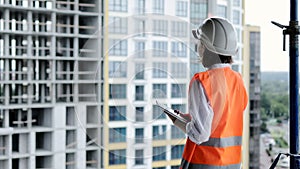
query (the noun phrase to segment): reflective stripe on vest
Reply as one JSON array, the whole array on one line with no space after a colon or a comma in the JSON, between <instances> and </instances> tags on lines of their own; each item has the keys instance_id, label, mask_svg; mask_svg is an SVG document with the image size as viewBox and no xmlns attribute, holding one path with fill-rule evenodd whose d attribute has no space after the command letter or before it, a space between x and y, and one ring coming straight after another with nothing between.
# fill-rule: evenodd
<instances>
[{"instance_id":1,"label":"reflective stripe on vest","mask_svg":"<svg viewBox=\"0 0 300 169\"><path fill-rule=\"evenodd\" d=\"M181 165L180 169L200 169L198 168L205 169L239 169L241 168L241 164L235 164L223 166L215 166L211 165L199 164L194 164L190 163L185 160L183 160L181 161Z\"/></svg>"},{"instance_id":2,"label":"reflective stripe on vest","mask_svg":"<svg viewBox=\"0 0 300 169\"><path fill-rule=\"evenodd\" d=\"M201 144L203 146L207 146L220 147L224 147L235 146L242 145L242 137L240 136L232 136L234 137L220 138L210 138L208 141Z\"/></svg>"}]
</instances>

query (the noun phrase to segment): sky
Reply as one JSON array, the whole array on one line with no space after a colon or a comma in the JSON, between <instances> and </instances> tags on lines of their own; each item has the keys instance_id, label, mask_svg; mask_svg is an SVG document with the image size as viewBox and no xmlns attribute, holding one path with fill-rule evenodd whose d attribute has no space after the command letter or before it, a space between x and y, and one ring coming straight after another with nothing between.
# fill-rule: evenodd
<instances>
[{"instance_id":1,"label":"sky","mask_svg":"<svg viewBox=\"0 0 300 169\"><path fill-rule=\"evenodd\" d=\"M289 54L288 49L289 47L288 36L286 36L286 51L283 51L283 40L282 29L272 24L271 25L271 21L275 21L283 25L288 25L290 18L289 19L290 13L289 11L290 7L290 1L286 0L245 0L245 23L251 25L260 26L261 30L261 71L289 71Z\"/></svg>"}]
</instances>

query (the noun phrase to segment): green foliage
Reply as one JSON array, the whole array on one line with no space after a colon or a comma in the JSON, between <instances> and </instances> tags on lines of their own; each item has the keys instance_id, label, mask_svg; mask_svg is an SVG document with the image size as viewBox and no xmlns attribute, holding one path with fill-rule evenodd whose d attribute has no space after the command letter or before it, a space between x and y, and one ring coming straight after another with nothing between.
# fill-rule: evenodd
<instances>
[{"instance_id":1,"label":"green foliage","mask_svg":"<svg viewBox=\"0 0 300 169\"><path fill-rule=\"evenodd\" d=\"M261 104L261 117L263 121L265 121L271 118L281 119L287 119L289 116L289 102L288 87L288 83L284 81L272 81L270 82L266 82L262 85Z\"/></svg>"},{"instance_id":2,"label":"green foliage","mask_svg":"<svg viewBox=\"0 0 300 169\"><path fill-rule=\"evenodd\" d=\"M274 138L277 145L281 148L288 148L289 147L287 142L282 138L284 137L276 137L278 138Z\"/></svg>"},{"instance_id":3,"label":"green foliage","mask_svg":"<svg viewBox=\"0 0 300 169\"><path fill-rule=\"evenodd\" d=\"M268 133L269 132L267 128L267 124L264 122L263 122L260 127L261 132L264 133Z\"/></svg>"}]
</instances>

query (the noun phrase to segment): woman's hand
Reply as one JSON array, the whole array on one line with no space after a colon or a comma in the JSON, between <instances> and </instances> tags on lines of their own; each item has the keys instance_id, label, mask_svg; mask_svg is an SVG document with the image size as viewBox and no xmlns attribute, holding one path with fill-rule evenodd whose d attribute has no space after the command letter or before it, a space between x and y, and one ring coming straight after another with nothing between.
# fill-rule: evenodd
<instances>
[{"instance_id":1,"label":"woman's hand","mask_svg":"<svg viewBox=\"0 0 300 169\"><path fill-rule=\"evenodd\" d=\"M180 116L187 120L189 123L191 121L191 117L190 114L186 114L181 112L178 110L174 110L175 113L180 114Z\"/></svg>"},{"instance_id":2,"label":"woman's hand","mask_svg":"<svg viewBox=\"0 0 300 169\"><path fill-rule=\"evenodd\" d=\"M185 114L181 112L178 110L174 110L174 112L178 114L188 121L188 122L191 121L191 117L190 114ZM174 124L174 122L176 119L176 118L172 116L167 113L166 113L168 116L172 121Z\"/></svg>"}]
</instances>

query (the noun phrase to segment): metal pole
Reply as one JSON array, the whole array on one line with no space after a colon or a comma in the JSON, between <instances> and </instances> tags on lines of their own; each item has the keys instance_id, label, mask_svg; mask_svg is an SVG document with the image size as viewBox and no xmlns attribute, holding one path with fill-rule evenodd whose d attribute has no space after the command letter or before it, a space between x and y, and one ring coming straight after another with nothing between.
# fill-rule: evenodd
<instances>
[{"instance_id":1,"label":"metal pole","mask_svg":"<svg viewBox=\"0 0 300 169\"><path fill-rule=\"evenodd\" d=\"M298 49L298 35L299 34L295 33L298 27L298 9L297 11L298 5L298 0L290 0L290 20L289 27L295 31L295 32L291 33L290 36L289 41L290 47L289 45L290 65L290 153L293 154L299 154L299 131L298 122L299 124L298 115L298 109L299 111L298 102L299 98L298 97L299 93L298 82L299 67L298 62L298 54L299 56ZM296 169L300 168L299 162L300 161L293 156L290 156L290 168L292 169Z\"/></svg>"}]
</instances>

